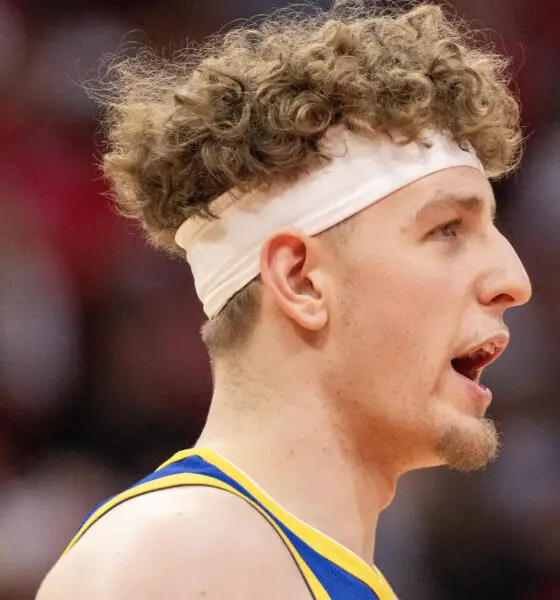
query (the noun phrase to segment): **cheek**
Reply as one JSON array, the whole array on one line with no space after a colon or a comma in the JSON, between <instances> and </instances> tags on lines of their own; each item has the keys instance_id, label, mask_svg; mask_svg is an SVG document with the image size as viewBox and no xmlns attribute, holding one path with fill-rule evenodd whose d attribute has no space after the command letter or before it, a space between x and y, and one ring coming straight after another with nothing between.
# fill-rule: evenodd
<instances>
[{"instance_id":1,"label":"cheek","mask_svg":"<svg viewBox=\"0 0 560 600\"><path fill-rule=\"evenodd\" d=\"M387 392L404 394L407 388L424 396L433 390L435 379L440 376L442 367L458 329L458 302L453 298L455 290L444 281L418 277L403 271L408 275L374 277L362 280L358 290L353 286L347 295L344 308L345 324L343 335L343 345L360 369L359 377L363 380L372 380L378 389L381 385ZM382 286L377 285L382 280Z\"/></svg>"}]
</instances>

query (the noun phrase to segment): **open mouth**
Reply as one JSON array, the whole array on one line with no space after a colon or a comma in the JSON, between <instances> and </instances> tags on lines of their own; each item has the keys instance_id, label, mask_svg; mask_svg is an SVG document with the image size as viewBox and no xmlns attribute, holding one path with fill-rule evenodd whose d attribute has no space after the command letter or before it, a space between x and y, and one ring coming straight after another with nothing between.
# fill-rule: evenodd
<instances>
[{"instance_id":1,"label":"open mouth","mask_svg":"<svg viewBox=\"0 0 560 600\"><path fill-rule=\"evenodd\" d=\"M451 360L451 365L456 372L472 381L478 383L482 372L485 367L496 360L503 351L506 346L500 346L492 342L488 342L466 353Z\"/></svg>"}]
</instances>

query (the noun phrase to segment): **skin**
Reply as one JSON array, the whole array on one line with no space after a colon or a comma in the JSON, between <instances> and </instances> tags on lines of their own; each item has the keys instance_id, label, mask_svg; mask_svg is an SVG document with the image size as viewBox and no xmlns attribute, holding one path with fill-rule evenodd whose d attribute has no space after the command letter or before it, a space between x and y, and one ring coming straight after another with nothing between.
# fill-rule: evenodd
<instances>
[{"instance_id":1,"label":"skin","mask_svg":"<svg viewBox=\"0 0 560 600\"><path fill-rule=\"evenodd\" d=\"M69 554L63 557L47 577L39 592L38 600L127 600L192 599L259 598L309 600L309 592L291 556L269 524L241 499L221 490L195 487L171 489L142 496L117 507L91 529Z\"/></svg>"},{"instance_id":2,"label":"skin","mask_svg":"<svg viewBox=\"0 0 560 600\"><path fill-rule=\"evenodd\" d=\"M378 515L391 501L400 475L413 469L447 464L462 470L479 468L494 457L497 445L495 430L485 417L486 405L473 398L469 385L451 367L450 360L465 350L506 329L503 319L506 309L528 302L531 292L528 276L514 250L493 225L494 198L489 183L480 172L463 166L427 176L362 211L337 233L311 238L295 230L283 230L270 237L261 250L261 315L244 355L215 363L215 389L208 421L198 445L215 449L250 474L280 505L371 563ZM229 521L243 529L262 554L261 568L288 598L308 598L307 590L281 588L301 577L278 557L283 554L273 533L263 531L258 515L238 511L232 500L218 500L220 519L207 519L207 505L188 489L176 494L172 506L160 506L173 489L143 498L159 521L150 538L160 551L142 577L152 578L170 600L193 588L191 570L175 571L178 540L192 539L198 518L204 518L203 540L208 540L208 552L193 553L197 576L212 582L218 544ZM108 513L54 570L61 591L79 569L63 566L73 560L88 570L105 547L120 547L124 558L121 573L141 561L142 550L132 545L123 548L124 513L134 510L135 499L125 511ZM193 598L247 598L246 592L233 590L225 580ZM138 597L133 577L112 586L117 598ZM49 592L48 578L40 600L66 597ZM242 544L234 560L251 561ZM181 578L180 584L165 590L167 571L172 581ZM192 515L175 523L177 511ZM245 570L251 581L258 576L250 568ZM139 518L135 528L148 527Z\"/></svg>"}]
</instances>

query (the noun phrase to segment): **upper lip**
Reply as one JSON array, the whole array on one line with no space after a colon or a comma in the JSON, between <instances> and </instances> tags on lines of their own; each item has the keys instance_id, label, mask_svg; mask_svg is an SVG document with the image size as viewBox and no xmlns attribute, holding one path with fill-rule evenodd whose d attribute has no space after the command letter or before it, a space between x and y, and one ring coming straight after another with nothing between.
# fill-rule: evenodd
<instances>
[{"instance_id":1,"label":"upper lip","mask_svg":"<svg viewBox=\"0 0 560 600\"><path fill-rule=\"evenodd\" d=\"M463 358L473 354L484 347L491 348L491 352L484 357L484 362L479 366L478 371L495 361L503 353L507 346L510 338L508 333L504 332L500 332L487 338L484 340L476 343L464 350L462 350L453 357L453 359Z\"/></svg>"}]
</instances>

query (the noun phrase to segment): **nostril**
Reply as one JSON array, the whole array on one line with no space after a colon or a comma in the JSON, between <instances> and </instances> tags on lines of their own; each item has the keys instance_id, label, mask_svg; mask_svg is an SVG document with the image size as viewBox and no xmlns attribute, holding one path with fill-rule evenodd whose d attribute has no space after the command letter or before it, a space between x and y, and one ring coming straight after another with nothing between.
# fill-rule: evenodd
<instances>
[{"instance_id":1,"label":"nostril","mask_svg":"<svg viewBox=\"0 0 560 600\"><path fill-rule=\"evenodd\" d=\"M508 306L517 304L517 303L515 299L512 295L505 293L501 293L497 295L492 299L492 304L497 304L504 305Z\"/></svg>"}]
</instances>

